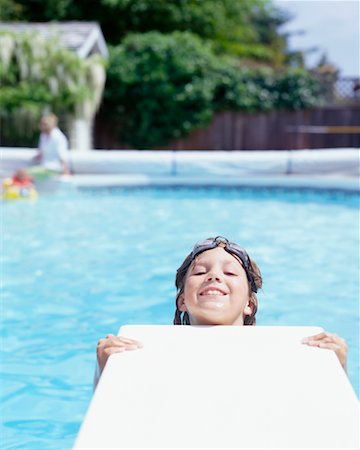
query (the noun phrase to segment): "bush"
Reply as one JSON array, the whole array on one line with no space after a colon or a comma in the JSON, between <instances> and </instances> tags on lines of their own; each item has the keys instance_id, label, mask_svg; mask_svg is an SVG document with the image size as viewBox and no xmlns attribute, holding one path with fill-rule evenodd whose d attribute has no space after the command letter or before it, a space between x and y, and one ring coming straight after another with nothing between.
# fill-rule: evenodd
<instances>
[{"instance_id":1,"label":"bush","mask_svg":"<svg viewBox=\"0 0 360 450\"><path fill-rule=\"evenodd\" d=\"M110 59L105 90L104 109L121 123L122 140L139 148L158 146L185 135L209 122L213 113L213 98L216 85L212 74L216 60L210 48L194 35L187 32L175 32L169 35L163 35L157 32L129 35L121 45L110 49Z\"/></svg>"},{"instance_id":2,"label":"bush","mask_svg":"<svg viewBox=\"0 0 360 450\"><path fill-rule=\"evenodd\" d=\"M248 112L254 112L261 111L266 112L274 110L296 110L305 109L321 105L322 90L320 86L319 79L310 73L303 69L289 69L278 71L268 68L255 69L243 68L230 63L218 72L218 78L215 99L215 106L217 110L227 109Z\"/></svg>"},{"instance_id":3,"label":"bush","mask_svg":"<svg viewBox=\"0 0 360 450\"><path fill-rule=\"evenodd\" d=\"M271 69L254 70L245 67L243 68L233 62L229 61L229 63L221 68L217 73L217 83L216 94L214 100L214 105L216 110L232 110L245 112L268 111L273 110L276 97L276 93L274 73Z\"/></svg>"},{"instance_id":4,"label":"bush","mask_svg":"<svg viewBox=\"0 0 360 450\"><path fill-rule=\"evenodd\" d=\"M318 106L322 104L323 91L320 84L319 78L306 71L303 69L290 69L285 72L279 74L277 78L277 83L276 88L278 93L275 105L276 109L299 110Z\"/></svg>"},{"instance_id":5,"label":"bush","mask_svg":"<svg viewBox=\"0 0 360 450\"><path fill-rule=\"evenodd\" d=\"M121 45L111 48L103 108L109 120L120 125L121 141L137 148L151 148L168 144L172 140L186 136L195 129L207 126L215 111L232 110L251 112L279 109L299 109L315 106L318 102L318 83L304 70L288 70L284 72L277 72L270 68L252 69L241 67L235 58L216 56L209 45L196 36L188 32L175 32L166 36L156 31L143 34L133 34L126 37Z\"/></svg>"}]
</instances>

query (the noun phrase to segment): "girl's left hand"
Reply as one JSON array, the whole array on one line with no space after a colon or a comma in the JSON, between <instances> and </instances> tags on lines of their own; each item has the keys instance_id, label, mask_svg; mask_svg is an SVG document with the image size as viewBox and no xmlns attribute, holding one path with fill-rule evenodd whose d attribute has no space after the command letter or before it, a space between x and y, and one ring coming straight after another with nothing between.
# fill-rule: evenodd
<instances>
[{"instance_id":1,"label":"girl's left hand","mask_svg":"<svg viewBox=\"0 0 360 450\"><path fill-rule=\"evenodd\" d=\"M302 343L311 346L333 350L338 358L343 368L346 373L346 368L348 347L346 341L340 337L335 334L329 333L324 331L316 335L307 337L302 340Z\"/></svg>"}]
</instances>

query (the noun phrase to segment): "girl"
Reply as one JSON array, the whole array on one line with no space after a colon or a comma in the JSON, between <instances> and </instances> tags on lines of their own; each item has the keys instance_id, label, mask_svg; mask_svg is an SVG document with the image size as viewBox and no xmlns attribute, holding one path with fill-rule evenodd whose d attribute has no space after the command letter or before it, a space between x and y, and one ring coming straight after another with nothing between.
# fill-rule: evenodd
<instances>
[{"instance_id":1,"label":"girl","mask_svg":"<svg viewBox=\"0 0 360 450\"><path fill-rule=\"evenodd\" d=\"M176 302L176 308L174 320L174 325L235 325L239 326L256 324L256 315L258 303L256 293L262 286L262 277L258 267L244 249L222 237L218 236L198 242L177 271L175 284L177 289ZM109 356L114 353L118 353L128 350L134 350L143 346L140 342L122 337L107 335L105 339L100 339L97 347L98 377L101 373ZM303 344L334 350L342 366L346 371L347 344L343 339L333 334L323 332L303 340Z\"/></svg>"}]
</instances>

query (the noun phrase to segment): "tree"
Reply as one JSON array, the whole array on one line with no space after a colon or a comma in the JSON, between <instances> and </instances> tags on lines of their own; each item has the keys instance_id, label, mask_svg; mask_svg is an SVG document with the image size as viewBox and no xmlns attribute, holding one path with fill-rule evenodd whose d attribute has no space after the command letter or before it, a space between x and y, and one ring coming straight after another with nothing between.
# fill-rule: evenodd
<instances>
[{"instance_id":1,"label":"tree","mask_svg":"<svg viewBox=\"0 0 360 450\"><path fill-rule=\"evenodd\" d=\"M30 21L69 20L94 20L99 22L108 44L118 45L126 35L133 32L144 33L150 31L158 31L164 33L170 33L174 31L189 31L215 44L214 50L218 53L226 53L276 66L286 65L286 57L287 37L279 32L279 27L288 20L288 16L268 0L81 0L0 0L15 5L20 12L20 19ZM12 19L0 12L2 21Z\"/></svg>"},{"instance_id":2,"label":"tree","mask_svg":"<svg viewBox=\"0 0 360 450\"><path fill-rule=\"evenodd\" d=\"M291 55L287 50L287 35L280 34L279 29L290 18L268 0L0 0L7 3L9 15L17 13L20 19L33 21L62 20L96 20L100 23L108 43L112 44L102 111L113 124L120 124L122 141L139 148L149 148L165 145L172 140L185 136L195 129L205 126L217 110L236 110L248 112L269 111L277 108L296 109L314 106L317 102L318 85L305 70L286 70L290 67L302 67L302 59L299 54Z\"/></svg>"}]
</instances>

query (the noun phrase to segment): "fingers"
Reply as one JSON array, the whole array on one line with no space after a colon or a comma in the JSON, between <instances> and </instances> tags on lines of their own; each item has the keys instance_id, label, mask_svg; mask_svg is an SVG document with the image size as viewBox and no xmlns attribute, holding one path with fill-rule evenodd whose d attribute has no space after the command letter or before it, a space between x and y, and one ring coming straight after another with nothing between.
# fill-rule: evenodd
<instances>
[{"instance_id":1,"label":"fingers","mask_svg":"<svg viewBox=\"0 0 360 450\"><path fill-rule=\"evenodd\" d=\"M315 345L320 348L332 350L336 352L340 351L341 349L342 348L338 345L334 343L330 343L320 342L319 343Z\"/></svg>"},{"instance_id":2,"label":"fingers","mask_svg":"<svg viewBox=\"0 0 360 450\"><path fill-rule=\"evenodd\" d=\"M338 344L330 342L308 342L307 345L320 348L328 349L336 351L341 349L341 348Z\"/></svg>"},{"instance_id":3,"label":"fingers","mask_svg":"<svg viewBox=\"0 0 360 450\"><path fill-rule=\"evenodd\" d=\"M123 342L127 344L134 345L135 345L139 348L142 348L143 346L143 344L139 341L132 339L127 338L120 336L116 337Z\"/></svg>"},{"instance_id":4,"label":"fingers","mask_svg":"<svg viewBox=\"0 0 360 450\"><path fill-rule=\"evenodd\" d=\"M302 340L303 343L307 343L312 342L319 341L325 338L330 338L332 335L329 333L325 332L321 332L321 333L307 337Z\"/></svg>"},{"instance_id":5,"label":"fingers","mask_svg":"<svg viewBox=\"0 0 360 450\"><path fill-rule=\"evenodd\" d=\"M302 340L302 343L310 345L314 345L318 342L321 342L332 343L330 342L347 345L346 344L345 340L335 334L326 332L325 331L315 335L307 337Z\"/></svg>"},{"instance_id":6,"label":"fingers","mask_svg":"<svg viewBox=\"0 0 360 450\"><path fill-rule=\"evenodd\" d=\"M109 357L113 354L117 353L121 353L127 351L135 350L143 347L142 343L138 341L124 337L120 336L116 336L112 334L108 334L105 338L99 339L96 350L97 358L100 374L101 374L104 368Z\"/></svg>"},{"instance_id":7,"label":"fingers","mask_svg":"<svg viewBox=\"0 0 360 450\"><path fill-rule=\"evenodd\" d=\"M302 340L302 343L310 346L317 347L334 351L345 371L346 371L346 367L348 347L346 341L342 338L333 333L329 333L324 331L316 335L307 337Z\"/></svg>"},{"instance_id":8,"label":"fingers","mask_svg":"<svg viewBox=\"0 0 360 450\"><path fill-rule=\"evenodd\" d=\"M111 354L124 352L126 350L125 347L120 347L120 346L118 347L108 347L103 350L103 352L105 355L110 356Z\"/></svg>"},{"instance_id":9,"label":"fingers","mask_svg":"<svg viewBox=\"0 0 360 450\"><path fill-rule=\"evenodd\" d=\"M346 341L340 337L335 334L326 332L323 332L316 335L307 337L302 340L302 343L311 346L315 346L325 348L329 348L324 346L324 344L333 344L339 347L345 352L347 352L348 348Z\"/></svg>"},{"instance_id":10,"label":"fingers","mask_svg":"<svg viewBox=\"0 0 360 450\"><path fill-rule=\"evenodd\" d=\"M143 344L139 341L119 336L114 335L110 334L105 337L99 340L97 346L97 351L100 352L108 348L122 348L125 350L134 350L143 347Z\"/></svg>"},{"instance_id":11,"label":"fingers","mask_svg":"<svg viewBox=\"0 0 360 450\"><path fill-rule=\"evenodd\" d=\"M120 342L120 341L124 343L135 344L141 347L143 346L141 342L133 339L128 338L121 336L116 336L112 334L108 334L105 339L100 339L100 341L98 342L108 339L113 341L114 342Z\"/></svg>"}]
</instances>

